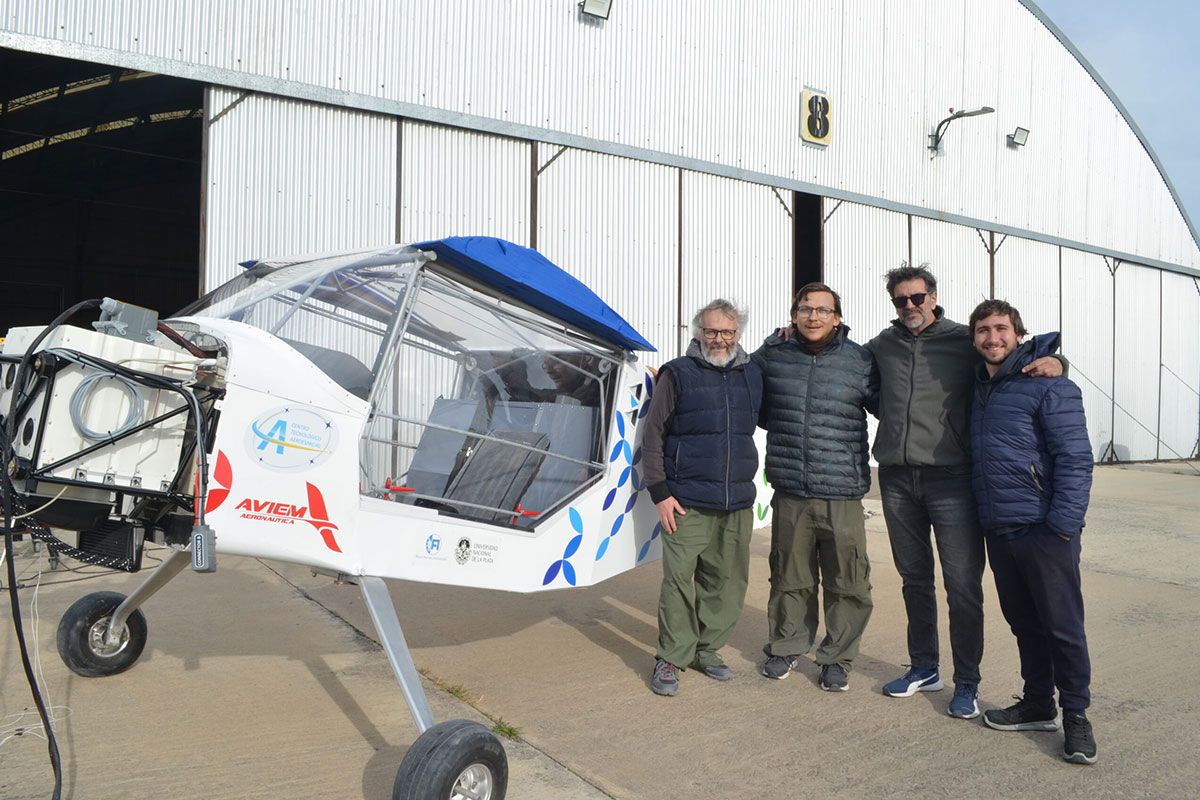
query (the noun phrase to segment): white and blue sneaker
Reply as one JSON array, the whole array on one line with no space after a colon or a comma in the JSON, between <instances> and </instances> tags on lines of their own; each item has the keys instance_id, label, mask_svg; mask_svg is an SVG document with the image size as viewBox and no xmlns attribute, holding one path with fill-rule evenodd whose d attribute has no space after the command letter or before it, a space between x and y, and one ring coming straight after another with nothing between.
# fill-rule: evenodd
<instances>
[{"instance_id":1,"label":"white and blue sneaker","mask_svg":"<svg viewBox=\"0 0 1200 800\"><path fill-rule=\"evenodd\" d=\"M910 667L909 671L902 676L884 685L883 694L893 697L909 697L919 692L939 691L945 687L940 679L938 669L921 669Z\"/></svg>"},{"instance_id":2,"label":"white and blue sneaker","mask_svg":"<svg viewBox=\"0 0 1200 800\"><path fill-rule=\"evenodd\" d=\"M980 710L977 701L978 686L974 683L966 682L958 682L955 687L955 691L947 709L948 715L962 719L972 719L980 715Z\"/></svg>"}]
</instances>

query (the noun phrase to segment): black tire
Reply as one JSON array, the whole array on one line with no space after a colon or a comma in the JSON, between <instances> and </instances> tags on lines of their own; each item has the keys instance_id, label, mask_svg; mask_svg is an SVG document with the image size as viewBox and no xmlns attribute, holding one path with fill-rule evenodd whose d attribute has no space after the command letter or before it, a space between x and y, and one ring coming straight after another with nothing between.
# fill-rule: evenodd
<instances>
[{"instance_id":1,"label":"black tire","mask_svg":"<svg viewBox=\"0 0 1200 800\"><path fill-rule=\"evenodd\" d=\"M489 800L503 800L507 789L508 768L506 754L499 740L484 726L470 720L452 720L434 726L419 737L409 749L398 771L392 795L393 800L460 800L466 797L485 797ZM456 786L484 776L490 785L490 793L465 795L456 792Z\"/></svg>"},{"instance_id":2,"label":"black tire","mask_svg":"<svg viewBox=\"0 0 1200 800\"><path fill-rule=\"evenodd\" d=\"M118 593L104 591L86 595L75 602L63 615L57 631L57 646L60 656L67 667L78 675L86 677L98 677L118 674L133 665L141 655L147 639L147 624L141 610L135 610L129 617L118 645L110 649L104 647L99 639L109 619L126 597Z\"/></svg>"}]
</instances>

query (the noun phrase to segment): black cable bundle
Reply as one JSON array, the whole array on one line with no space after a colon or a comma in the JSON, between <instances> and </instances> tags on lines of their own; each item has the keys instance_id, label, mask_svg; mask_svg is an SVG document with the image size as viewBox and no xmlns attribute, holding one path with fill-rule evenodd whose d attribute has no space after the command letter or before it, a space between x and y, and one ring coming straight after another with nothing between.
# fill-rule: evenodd
<instances>
[{"instance_id":1,"label":"black cable bundle","mask_svg":"<svg viewBox=\"0 0 1200 800\"><path fill-rule=\"evenodd\" d=\"M26 385L30 362L38 344L53 330L75 314L86 309L99 307L101 300L93 299L76 304L62 313L36 337L27 350L18 367L12 401L6 421L0 434L0 487L3 497L4 521L4 535L11 610L23 668L37 709L46 733L48 752L55 780L52 800L61 799L62 783L61 759L55 734L31 664L21 616L13 551L15 492L9 473L10 466L15 464L14 442L16 422L14 412L19 408Z\"/></svg>"}]
</instances>

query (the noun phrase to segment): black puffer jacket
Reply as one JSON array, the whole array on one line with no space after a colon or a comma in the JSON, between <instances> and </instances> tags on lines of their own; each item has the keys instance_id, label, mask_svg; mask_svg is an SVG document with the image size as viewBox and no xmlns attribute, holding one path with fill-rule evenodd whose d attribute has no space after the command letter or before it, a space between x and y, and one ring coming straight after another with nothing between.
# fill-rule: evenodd
<instances>
[{"instance_id":1,"label":"black puffer jacket","mask_svg":"<svg viewBox=\"0 0 1200 800\"><path fill-rule=\"evenodd\" d=\"M797 497L821 499L861 499L870 488L868 435L864 407L875 403L878 390L878 375L871 355L862 347L847 338L848 326L840 325L829 344L815 356L805 350L796 331L786 340L772 334L752 356L764 372L763 407L758 424L767 430L766 475L774 489Z\"/></svg>"}]
</instances>

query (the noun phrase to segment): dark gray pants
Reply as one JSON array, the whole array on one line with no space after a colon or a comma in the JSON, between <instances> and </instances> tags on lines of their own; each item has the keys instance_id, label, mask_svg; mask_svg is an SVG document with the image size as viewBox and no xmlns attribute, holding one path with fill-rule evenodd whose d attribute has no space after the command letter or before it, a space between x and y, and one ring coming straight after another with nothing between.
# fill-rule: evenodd
<instances>
[{"instance_id":1,"label":"dark gray pants","mask_svg":"<svg viewBox=\"0 0 1200 800\"><path fill-rule=\"evenodd\" d=\"M934 556L930 533L931 525L943 574L949 609L950 640L954 666L954 682L979 683L983 645L983 600L982 577L985 565L985 545L970 481L971 465L947 467L920 467L892 466L879 468L879 481L884 514L895 564L902 579L902 590L908 621L908 651L913 668L927 669L939 666L938 616L934 578Z\"/></svg>"},{"instance_id":2,"label":"dark gray pants","mask_svg":"<svg viewBox=\"0 0 1200 800\"><path fill-rule=\"evenodd\" d=\"M819 621L818 580L823 591L826 633L815 655L816 664L841 663L848 666L858 653L861 637L873 610L863 511L861 500L828 500L799 498L777 491L774 496L770 560L771 586L768 603L769 641L763 650L770 656L804 655L814 646Z\"/></svg>"}]
</instances>

